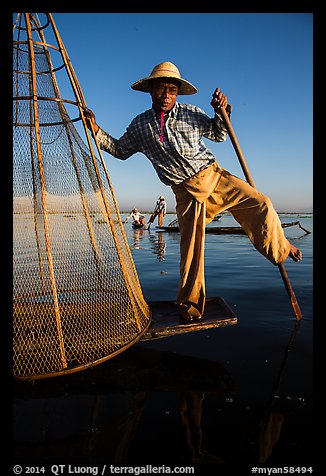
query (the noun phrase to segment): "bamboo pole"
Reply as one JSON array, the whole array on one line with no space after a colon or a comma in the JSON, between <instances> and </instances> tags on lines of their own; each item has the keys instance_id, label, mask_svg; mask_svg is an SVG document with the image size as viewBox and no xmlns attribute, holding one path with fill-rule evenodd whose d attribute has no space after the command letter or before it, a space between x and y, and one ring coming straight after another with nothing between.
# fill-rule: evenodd
<instances>
[{"instance_id":1,"label":"bamboo pole","mask_svg":"<svg viewBox=\"0 0 326 476\"><path fill-rule=\"evenodd\" d=\"M98 275L99 282L102 290L104 287L104 282L101 270L101 264L102 260L101 253L97 244L94 231L88 209L84 190L78 167L75 153L72 142L71 135L66 118L67 114L64 104L60 101L58 101L58 106L68 141L73 164L80 193L84 214L90 239ZM46 42L45 37L42 31L39 31L40 37L44 45L44 49L49 69L56 98L60 99L60 94L53 66L49 52L48 46Z\"/></svg>"},{"instance_id":2,"label":"bamboo pole","mask_svg":"<svg viewBox=\"0 0 326 476\"><path fill-rule=\"evenodd\" d=\"M234 148L247 181L252 187L256 188L246 163L245 159L228 115L225 108L219 108L221 114L225 125L228 131L229 136ZM288 294L290 299L291 303L296 319L299 320L303 317L298 303L286 271L283 263L277 265L281 275Z\"/></svg>"},{"instance_id":3,"label":"bamboo pole","mask_svg":"<svg viewBox=\"0 0 326 476\"><path fill-rule=\"evenodd\" d=\"M40 142L40 132L38 108L37 86L33 39L29 13L25 13L25 20L27 31L30 60L31 81L30 85L33 104L36 145L41 188L41 198L43 214L43 218L45 242L51 288L57 327L61 361L63 368L67 368L63 339L59 306L54 271L49 232L47 211L46 198L45 178L44 175L42 150Z\"/></svg>"},{"instance_id":4,"label":"bamboo pole","mask_svg":"<svg viewBox=\"0 0 326 476\"><path fill-rule=\"evenodd\" d=\"M75 95L82 120L93 163L94 169L96 174L99 187L99 193L96 192L99 202L103 201L105 212L104 216L109 226L114 242L121 268L122 273L131 304L133 308L137 326L140 332L142 329L138 314L137 307L140 303L136 294L132 293L131 285L120 248L119 242L112 218L110 209L105 192L96 160L85 119L84 112L87 106L78 80L67 52L65 48L51 13L48 16L54 32L63 60L65 64L67 73ZM132 259L130 250L123 229L120 216L118 212L119 221L125 242L133 266L135 282L137 282L140 293L141 289L137 273ZM99 153L103 167L107 177L108 175L100 149L93 129L92 134L95 141L97 149ZM115 196L109 180L108 181L112 195L117 211L118 209Z\"/></svg>"}]
</instances>

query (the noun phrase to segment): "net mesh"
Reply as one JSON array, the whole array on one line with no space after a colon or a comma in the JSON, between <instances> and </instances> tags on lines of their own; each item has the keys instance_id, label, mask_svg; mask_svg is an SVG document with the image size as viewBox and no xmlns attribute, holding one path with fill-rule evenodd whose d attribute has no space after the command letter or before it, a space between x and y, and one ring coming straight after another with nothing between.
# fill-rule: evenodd
<instances>
[{"instance_id":1,"label":"net mesh","mask_svg":"<svg viewBox=\"0 0 326 476\"><path fill-rule=\"evenodd\" d=\"M103 160L96 158L91 146L83 141L61 98L49 50L38 21L32 14L22 14L14 30L13 50L14 54L13 73L14 100L13 105L13 299L13 371L17 378L40 378L78 370L110 358L136 342L149 325L151 318L150 309L145 301L123 227L111 183Z\"/></svg>"}]
</instances>

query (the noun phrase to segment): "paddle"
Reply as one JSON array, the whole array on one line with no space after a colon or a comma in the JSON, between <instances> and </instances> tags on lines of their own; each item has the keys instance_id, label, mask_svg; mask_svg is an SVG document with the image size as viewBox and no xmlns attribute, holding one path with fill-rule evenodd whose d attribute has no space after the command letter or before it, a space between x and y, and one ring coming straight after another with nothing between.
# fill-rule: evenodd
<instances>
[{"instance_id":1,"label":"paddle","mask_svg":"<svg viewBox=\"0 0 326 476\"><path fill-rule=\"evenodd\" d=\"M234 148L247 181L252 187L256 188L248 168L241 149L234 131L228 115L225 108L220 107L220 110L223 120L228 131L228 133ZM299 320L302 318L302 314L292 287L283 263L280 263L278 267L284 283L291 302L292 307L295 314L296 319Z\"/></svg>"}]
</instances>

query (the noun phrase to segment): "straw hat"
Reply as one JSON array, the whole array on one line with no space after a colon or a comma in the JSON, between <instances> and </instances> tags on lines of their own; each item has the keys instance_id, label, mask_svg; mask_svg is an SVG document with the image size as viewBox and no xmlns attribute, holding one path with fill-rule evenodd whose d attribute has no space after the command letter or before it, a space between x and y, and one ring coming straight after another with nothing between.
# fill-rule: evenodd
<instances>
[{"instance_id":1,"label":"straw hat","mask_svg":"<svg viewBox=\"0 0 326 476\"><path fill-rule=\"evenodd\" d=\"M196 87L189 82L183 79L177 67L173 63L169 62L162 62L154 67L154 68L149 76L134 83L131 86L132 89L144 92L149 92L149 80L156 78L172 78L177 80L181 83L178 94L183 95L188 95L195 94L197 91Z\"/></svg>"},{"instance_id":2,"label":"straw hat","mask_svg":"<svg viewBox=\"0 0 326 476\"><path fill-rule=\"evenodd\" d=\"M164 200L164 196L161 195L159 198L159 200Z\"/></svg>"}]
</instances>

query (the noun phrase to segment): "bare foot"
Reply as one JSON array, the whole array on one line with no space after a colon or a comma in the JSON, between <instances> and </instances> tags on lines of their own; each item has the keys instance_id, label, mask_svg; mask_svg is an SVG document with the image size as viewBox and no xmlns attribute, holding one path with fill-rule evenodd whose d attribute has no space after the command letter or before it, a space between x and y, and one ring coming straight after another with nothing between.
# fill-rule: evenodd
<instances>
[{"instance_id":1,"label":"bare foot","mask_svg":"<svg viewBox=\"0 0 326 476\"><path fill-rule=\"evenodd\" d=\"M302 252L297 248L293 245L291 244L290 252L289 253L288 257L289 257L296 262L298 262L302 260Z\"/></svg>"}]
</instances>

